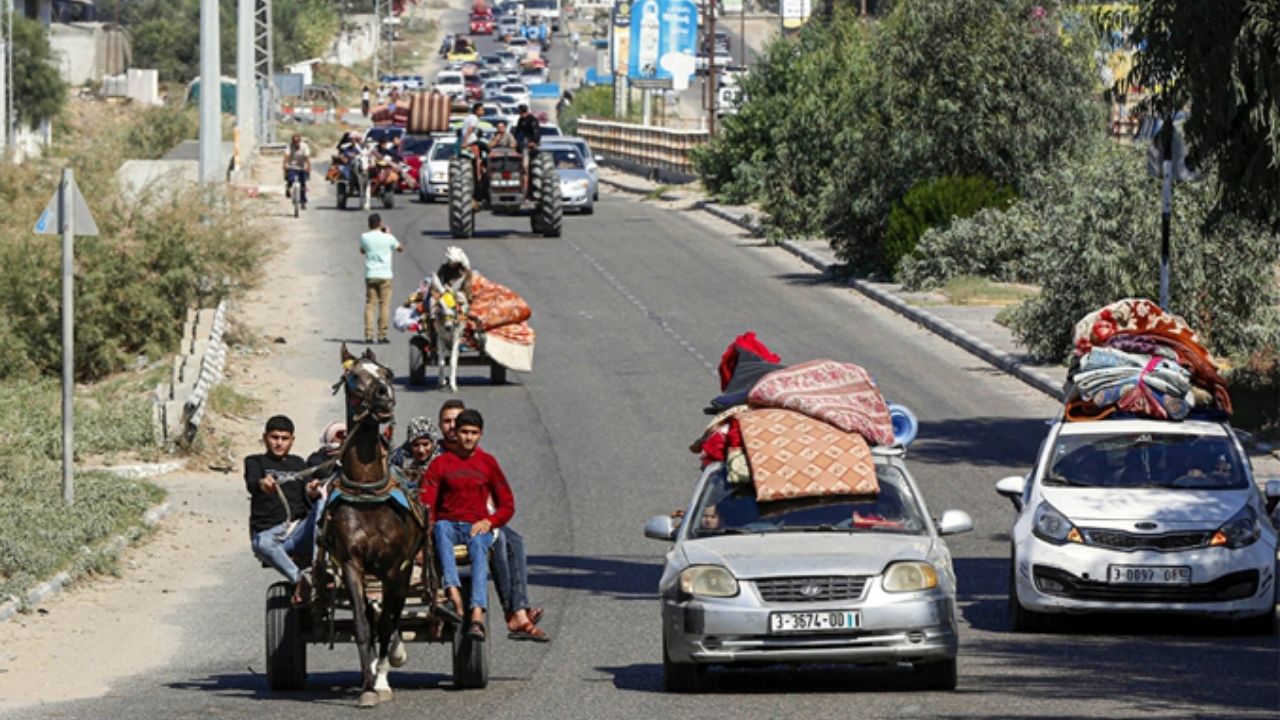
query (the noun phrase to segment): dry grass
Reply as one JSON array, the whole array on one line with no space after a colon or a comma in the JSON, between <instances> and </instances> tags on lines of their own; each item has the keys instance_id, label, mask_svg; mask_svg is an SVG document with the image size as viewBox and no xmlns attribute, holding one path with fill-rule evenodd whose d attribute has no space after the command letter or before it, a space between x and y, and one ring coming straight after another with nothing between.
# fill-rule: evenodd
<instances>
[{"instance_id":1,"label":"dry grass","mask_svg":"<svg viewBox=\"0 0 1280 720\"><path fill-rule=\"evenodd\" d=\"M1033 286L1009 283L999 283L983 278L968 276L959 276L950 281L938 291L946 296L951 304L960 305L980 305L1013 306L1038 293L1038 289Z\"/></svg>"}]
</instances>

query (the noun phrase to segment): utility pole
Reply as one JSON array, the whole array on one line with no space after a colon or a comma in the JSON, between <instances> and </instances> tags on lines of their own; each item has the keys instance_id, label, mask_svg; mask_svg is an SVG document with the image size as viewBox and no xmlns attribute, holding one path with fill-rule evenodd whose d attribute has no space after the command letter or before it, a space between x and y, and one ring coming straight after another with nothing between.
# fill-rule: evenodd
<instances>
[{"instance_id":1,"label":"utility pole","mask_svg":"<svg viewBox=\"0 0 1280 720\"><path fill-rule=\"evenodd\" d=\"M254 39L256 0L237 0L236 42L236 107L237 149L240 159L238 170L245 164L247 158L252 158L256 150L257 140L256 124L257 112L257 84L255 74L255 56Z\"/></svg>"},{"instance_id":2,"label":"utility pole","mask_svg":"<svg viewBox=\"0 0 1280 720\"><path fill-rule=\"evenodd\" d=\"M272 11L271 0L256 0L254 20L254 74L259 93L257 103L258 114L256 127L259 144L275 143L276 139L276 121L277 99L274 86L274 59L272 33Z\"/></svg>"},{"instance_id":3,"label":"utility pole","mask_svg":"<svg viewBox=\"0 0 1280 720\"><path fill-rule=\"evenodd\" d=\"M6 108L0 113L4 122L0 126L0 133L4 134L0 141L0 148L9 149L16 141L16 108L14 97L13 59L14 55L13 40L14 12L14 0L3 0L4 4L3 10L5 22L5 43L3 63L3 77L0 77L0 82L4 87L4 92L0 94L0 104Z\"/></svg>"},{"instance_id":4,"label":"utility pole","mask_svg":"<svg viewBox=\"0 0 1280 720\"><path fill-rule=\"evenodd\" d=\"M704 0L704 7L706 11L708 28L706 38L709 42L707 50L708 56L708 67L707 84L710 96L708 125L709 135L714 137L716 133L716 116L718 100L715 36L716 17L714 0Z\"/></svg>"},{"instance_id":5,"label":"utility pole","mask_svg":"<svg viewBox=\"0 0 1280 720\"><path fill-rule=\"evenodd\" d=\"M379 57L381 53L382 30L381 21L382 13L381 9L382 5L382 0L374 0L375 30L374 50L372 64L373 79L376 87L378 82L379 74Z\"/></svg>"},{"instance_id":6,"label":"utility pole","mask_svg":"<svg viewBox=\"0 0 1280 720\"><path fill-rule=\"evenodd\" d=\"M4 4L0 8L0 22L4 22L4 32L0 32L0 133L4 133L0 140L0 161L6 157L9 141L8 133L10 104L9 99L9 77L8 72L11 35L8 11L11 0L4 0Z\"/></svg>"},{"instance_id":7,"label":"utility pole","mask_svg":"<svg viewBox=\"0 0 1280 720\"><path fill-rule=\"evenodd\" d=\"M221 88L220 65L219 0L200 0L200 76L199 179L202 184L211 184L217 182L224 169L221 156Z\"/></svg>"},{"instance_id":8,"label":"utility pole","mask_svg":"<svg viewBox=\"0 0 1280 720\"><path fill-rule=\"evenodd\" d=\"M1161 235L1160 278L1159 300L1161 309L1170 312L1170 245L1172 194L1174 169L1173 156L1174 118L1170 114L1164 122L1159 140L1161 147L1162 203Z\"/></svg>"}]
</instances>

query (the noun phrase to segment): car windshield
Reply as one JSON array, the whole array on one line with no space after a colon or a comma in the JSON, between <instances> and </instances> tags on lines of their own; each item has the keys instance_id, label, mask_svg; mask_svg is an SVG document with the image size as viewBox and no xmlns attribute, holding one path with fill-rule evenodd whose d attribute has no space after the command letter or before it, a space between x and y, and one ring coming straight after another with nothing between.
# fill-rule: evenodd
<instances>
[{"instance_id":1,"label":"car windshield","mask_svg":"<svg viewBox=\"0 0 1280 720\"><path fill-rule=\"evenodd\" d=\"M436 84L447 84L454 85L463 83L463 78L461 74L453 73L439 74L436 79Z\"/></svg>"},{"instance_id":2,"label":"car windshield","mask_svg":"<svg viewBox=\"0 0 1280 720\"><path fill-rule=\"evenodd\" d=\"M583 169L583 164L581 158L576 150L571 148L554 148L549 151L552 153L557 169Z\"/></svg>"},{"instance_id":3,"label":"car windshield","mask_svg":"<svg viewBox=\"0 0 1280 720\"><path fill-rule=\"evenodd\" d=\"M733 534L791 532L832 532L885 533L919 535L925 533L927 526L910 486L899 470L889 465L876 465L879 493L873 496L832 496L757 503L755 486L751 483L728 483L723 468L717 469L709 479L694 509L694 524L689 535L694 538Z\"/></svg>"},{"instance_id":4,"label":"car windshield","mask_svg":"<svg viewBox=\"0 0 1280 720\"><path fill-rule=\"evenodd\" d=\"M451 159L454 155L454 143L436 143L432 151L431 160L442 160Z\"/></svg>"},{"instance_id":5,"label":"car windshield","mask_svg":"<svg viewBox=\"0 0 1280 720\"><path fill-rule=\"evenodd\" d=\"M1042 482L1047 486L1103 487L1130 489L1165 488L1208 490L1236 490L1248 487L1244 464L1228 436L1201 436L1181 433L1097 434L1060 435L1053 449L1048 470Z\"/></svg>"}]
</instances>

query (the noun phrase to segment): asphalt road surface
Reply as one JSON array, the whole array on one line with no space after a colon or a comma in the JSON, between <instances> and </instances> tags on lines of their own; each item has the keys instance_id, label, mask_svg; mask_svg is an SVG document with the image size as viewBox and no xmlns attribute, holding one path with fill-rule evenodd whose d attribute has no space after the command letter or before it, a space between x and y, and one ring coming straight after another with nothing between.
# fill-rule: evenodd
<instances>
[{"instance_id":1,"label":"asphalt road surface","mask_svg":"<svg viewBox=\"0 0 1280 720\"><path fill-rule=\"evenodd\" d=\"M493 387L478 368L463 368L461 397L488 418L483 444L501 460L513 482L519 508L513 524L528 539L532 600L546 609L551 645L512 642L501 631L491 634L492 682L486 691L453 691L447 646L412 645L409 665L391 675L397 698L373 711L384 717L514 718L799 717L1275 717L1279 701L1276 639L1233 636L1226 628L1183 620L1093 620L1072 624L1056 635L1011 635L1005 614L1010 507L992 491L998 477L1027 470L1054 406L1049 400L849 291L829 285L786 253L680 211L605 193L593 218L568 217L559 240L530 235L527 218L479 216L477 237L463 243L477 269L520 292L532 304L538 338L534 372ZM961 644L957 692L922 692L913 688L909 670L824 667L713 673L715 689L692 697L660 692L660 633L656 586L666 545L642 537L644 520L686 504L699 467L686 447L707 421L702 409L718 389L712 368L729 340L750 328L789 362L827 356L866 365L891 400L911 406L921 420L919 438L907 456L934 513L956 507L973 515L975 531L952 540L960 586ZM263 596L275 574L258 566L245 542L244 554L215 568L222 578L172 620L181 630L182 656L161 671L122 682L105 697L26 710L21 718L331 718L352 714L359 680L354 646L311 646L307 691L274 695L266 688L263 666ZM303 308L282 298L289 313L324 313L324 331L291 340L282 359L294 376L314 384L335 374L338 342L361 339L362 274L354 242L365 222L361 211L335 211L330 191L320 183L302 220L311 248L295 270L311 278L332 302ZM441 259L449 240L444 205L423 206L402 196L399 208L382 213L408 250L396 259L395 295L403 298ZM434 415L445 393L401 386L397 416ZM408 370L405 335L377 351L402 379Z\"/></svg>"}]
</instances>

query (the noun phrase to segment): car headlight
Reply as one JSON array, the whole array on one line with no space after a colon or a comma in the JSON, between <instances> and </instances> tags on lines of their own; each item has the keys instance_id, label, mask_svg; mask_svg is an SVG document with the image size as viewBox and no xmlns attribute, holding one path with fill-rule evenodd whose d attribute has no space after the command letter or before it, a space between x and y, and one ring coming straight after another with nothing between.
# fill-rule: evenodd
<instances>
[{"instance_id":1,"label":"car headlight","mask_svg":"<svg viewBox=\"0 0 1280 720\"><path fill-rule=\"evenodd\" d=\"M436 170L431 173L431 180L434 182L446 182L448 179L448 174L447 170Z\"/></svg>"},{"instance_id":2,"label":"car headlight","mask_svg":"<svg viewBox=\"0 0 1280 720\"><path fill-rule=\"evenodd\" d=\"M1261 531L1254 508L1250 505L1246 505L1213 534L1209 542L1209 546L1224 546L1232 549L1245 547L1253 543L1260 537Z\"/></svg>"},{"instance_id":3,"label":"car headlight","mask_svg":"<svg viewBox=\"0 0 1280 720\"><path fill-rule=\"evenodd\" d=\"M570 190L584 191L588 189L589 181L580 179L578 180L562 181L562 189Z\"/></svg>"},{"instance_id":4,"label":"car headlight","mask_svg":"<svg viewBox=\"0 0 1280 720\"><path fill-rule=\"evenodd\" d=\"M1079 543L1084 542L1081 534L1067 518L1047 502L1043 502L1036 508L1033 519L1033 532L1036 537L1054 544L1063 544L1068 542Z\"/></svg>"},{"instance_id":5,"label":"car headlight","mask_svg":"<svg viewBox=\"0 0 1280 720\"><path fill-rule=\"evenodd\" d=\"M724 567L712 565L696 565L685 569L680 575L679 582L681 593L691 596L716 597L732 597L738 595L739 587L736 578Z\"/></svg>"},{"instance_id":6,"label":"car headlight","mask_svg":"<svg viewBox=\"0 0 1280 720\"><path fill-rule=\"evenodd\" d=\"M899 562L891 565L887 568L882 579L882 588L888 592L908 592L928 590L937 587L938 583L937 571L931 564L924 562Z\"/></svg>"}]
</instances>

